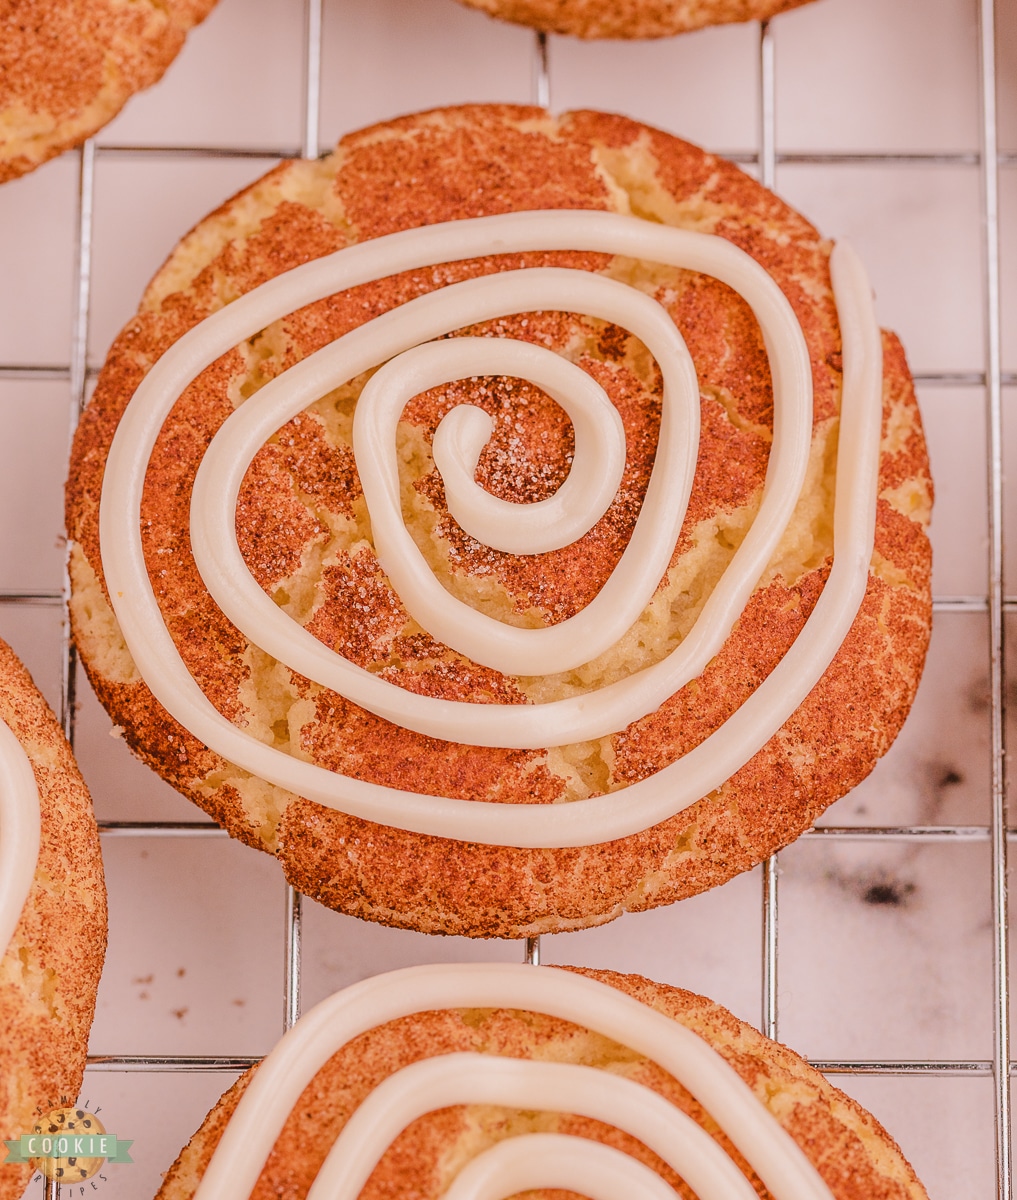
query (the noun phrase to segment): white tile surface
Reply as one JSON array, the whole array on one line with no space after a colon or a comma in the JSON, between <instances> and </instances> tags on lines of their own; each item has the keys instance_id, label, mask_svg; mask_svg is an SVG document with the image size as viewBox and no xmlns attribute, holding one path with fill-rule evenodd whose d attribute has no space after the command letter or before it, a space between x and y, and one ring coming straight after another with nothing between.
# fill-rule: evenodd
<instances>
[{"instance_id":1,"label":"white tile surface","mask_svg":"<svg viewBox=\"0 0 1017 1200\"><path fill-rule=\"evenodd\" d=\"M681 38L625 45L614 41L585 43L567 38L551 39L552 105L559 110L586 108L621 112L718 151L736 152L755 147L758 122L758 29L748 25L732 25L701 30Z\"/></svg>"},{"instance_id":2,"label":"white tile surface","mask_svg":"<svg viewBox=\"0 0 1017 1200\"><path fill-rule=\"evenodd\" d=\"M814 1058L986 1058L991 1051L991 941L986 842L939 845L810 840L781 857L781 1035ZM145 284L185 230L269 165L262 159L128 154L131 146L297 150L301 142L303 16L292 0L223 0L158 86L135 100L98 138L89 358L97 367ZM282 1029L283 887L272 860L224 839L105 838L112 905L111 948L93 1040L94 1053L262 1054ZM978 147L975 5L971 0L823 0L775 20L779 152L970 153ZM869 264L881 319L901 334L916 372L984 371L979 175L971 164L782 164L777 188L829 235L850 237ZM531 100L534 46L530 35L443 0L326 0L322 83L321 144L369 122L444 103ZM984 823L988 818L987 618L981 613L939 616L926 677L906 732L869 781L829 811L825 824ZM758 129L758 28L745 25L649 44L550 42L552 104L622 111L725 153L753 153ZM544 960L637 971L711 994L750 1021L760 1014L760 871L672 909L633 915L601 929L544 939ZM0 190L0 366L67 364L74 275L77 157L73 153ZM0 589L56 591L60 584L59 522L65 445L66 382L0 379ZM838 1076L837 1082L873 1108L913 1158L934 1197L994 1195L991 1080L981 1078ZM933 529L936 592L943 596L984 596L987 578L983 390L925 385L920 390L939 496ZM111 1129L134 1140L135 1167L111 1168L99 1194L110 1199L147 1196L231 1074L116 1074L95 1070L82 1096L104 1106ZM428 938L360 923L307 904L304 994L309 1003L371 972L420 961L519 957L518 945ZM82 680L78 732L80 762L105 820L197 820L202 815L130 758ZM54 706L59 702L61 617L57 606L0 604L0 634L14 644ZM1004 367L1017 371L1017 167L1003 165ZM1001 3L1000 100L1004 149L1017 152L1017 6ZM1009 505L1009 587L1015 589L1017 521ZM1017 439L1008 416L1010 478L1017 474Z\"/></svg>"},{"instance_id":3,"label":"white tile surface","mask_svg":"<svg viewBox=\"0 0 1017 1200\"><path fill-rule=\"evenodd\" d=\"M74 157L67 154L45 168L0 187L0 281L0 358L5 363L65 363L71 318L78 166Z\"/></svg>"},{"instance_id":4,"label":"white tile surface","mask_svg":"<svg viewBox=\"0 0 1017 1200\"><path fill-rule=\"evenodd\" d=\"M272 860L224 836L188 840L138 837L105 840L104 856L111 915L108 953L91 1037L91 1051L98 1054L262 1055L277 1040L281 1012L284 885Z\"/></svg>"},{"instance_id":5,"label":"white tile surface","mask_svg":"<svg viewBox=\"0 0 1017 1200\"><path fill-rule=\"evenodd\" d=\"M0 424L5 432L0 442L0 510L6 518L0 526L0 589L39 592L60 590L63 575L65 551L63 532L63 484L66 473L67 431L69 404L66 384L60 381L26 379L18 381L0 380ZM25 487L26 477L34 481L34 487Z\"/></svg>"},{"instance_id":6,"label":"white tile surface","mask_svg":"<svg viewBox=\"0 0 1017 1200\"><path fill-rule=\"evenodd\" d=\"M794 21L776 23L778 66L778 119L782 146L790 151L841 150L849 151L946 152L976 150L978 142L976 7L965 0L937 0L934 6L922 0L826 0L797 14Z\"/></svg>"},{"instance_id":7,"label":"white tile surface","mask_svg":"<svg viewBox=\"0 0 1017 1200\"><path fill-rule=\"evenodd\" d=\"M531 93L532 39L525 30L496 23L477 11L442 0L374 0L370 3L326 3L323 26L324 56L321 124L322 146L329 146L343 133L406 113L445 105L482 102L530 103Z\"/></svg>"}]
</instances>

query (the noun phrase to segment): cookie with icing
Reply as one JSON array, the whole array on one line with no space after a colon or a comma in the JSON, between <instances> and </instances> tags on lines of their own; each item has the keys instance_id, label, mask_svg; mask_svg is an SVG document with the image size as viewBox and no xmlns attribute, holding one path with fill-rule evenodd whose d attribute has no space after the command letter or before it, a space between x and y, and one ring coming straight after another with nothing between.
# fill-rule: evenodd
<instances>
[{"instance_id":1,"label":"cookie with icing","mask_svg":"<svg viewBox=\"0 0 1017 1200\"><path fill-rule=\"evenodd\" d=\"M315 1182L320 1194L363 1197L482 1197L521 1193L539 1200L562 1195L735 1197L746 1200L925 1200L927 1194L890 1134L868 1113L797 1056L702 996L632 975L496 964L466 964L411 968L366 980L318 1004L270 1054L222 1096L168 1173L157 1200L199 1197L305 1197Z\"/></svg>"},{"instance_id":2,"label":"cookie with icing","mask_svg":"<svg viewBox=\"0 0 1017 1200\"><path fill-rule=\"evenodd\" d=\"M0 983L0 1140L13 1140L32 1131L39 1119L73 1101L80 1087L106 943L106 896L98 835L89 795L58 723L22 665L4 642L0 646ZM20 1200L34 1167L7 1162L0 1164L0 1199Z\"/></svg>"},{"instance_id":3,"label":"cookie with icing","mask_svg":"<svg viewBox=\"0 0 1017 1200\"><path fill-rule=\"evenodd\" d=\"M839 249L840 300L831 283L831 245L806 220L731 164L622 116L474 105L405 117L346 137L326 160L285 163L223 206L182 239L113 346L74 441L67 501L74 636L94 688L136 753L243 841L274 854L297 889L345 913L429 932L516 937L583 927L719 885L788 843L869 772L899 730L918 683L931 623L928 459L901 344L875 327L868 285ZM601 497L573 528L572 486Z\"/></svg>"}]
</instances>

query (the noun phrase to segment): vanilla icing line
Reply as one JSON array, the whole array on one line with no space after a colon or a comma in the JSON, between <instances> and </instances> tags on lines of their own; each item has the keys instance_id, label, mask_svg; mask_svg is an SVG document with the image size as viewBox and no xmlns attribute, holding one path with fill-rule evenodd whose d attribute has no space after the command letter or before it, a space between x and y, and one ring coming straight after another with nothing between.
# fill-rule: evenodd
<instances>
[{"instance_id":1,"label":"vanilla icing line","mask_svg":"<svg viewBox=\"0 0 1017 1200\"><path fill-rule=\"evenodd\" d=\"M400 550L408 537L397 505L391 504L393 483L398 489L398 470L393 458L398 420L409 399L437 385L477 374L518 376L540 386L570 417L574 433L573 460L568 477L552 496L537 502L521 504L498 499L475 482L479 458L494 429L494 421L483 409L469 404L456 406L440 421L433 435L432 456L443 482L448 510L463 530L488 547L516 555L531 555L563 548L585 535L605 515L622 481L625 463L625 437L620 415L599 383L583 370L557 354L538 345L507 339L461 337L415 346L382 366L364 386L354 414L354 454L363 462L372 486L378 488L379 505L371 504L372 532L377 545L380 506L391 529L382 539L396 541ZM694 368L685 352L686 384L695 384ZM687 457L671 464L676 473L688 473ZM676 446L670 439L663 451L674 459ZM689 414L687 442L698 424ZM678 480L673 490L682 493Z\"/></svg>"},{"instance_id":2,"label":"vanilla icing line","mask_svg":"<svg viewBox=\"0 0 1017 1200\"><path fill-rule=\"evenodd\" d=\"M499 1142L474 1157L462 1168L444 1194L441 1200L501 1200L528 1190L555 1188L574 1191L590 1200L680 1200L675 1191L657 1174L640 1162L605 1144L558 1134L522 1134Z\"/></svg>"},{"instance_id":3,"label":"vanilla icing line","mask_svg":"<svg viewBox=\"0 0 1017 1200\"><path fill-rule=\"evenodd\" d=\"M680 1174L700 1200L759 1200L753 1188L721 1148L695 1121L648 1087L611 1073L579 1065L538 1062L473 1053L455 1053L417 1062L389 1076L358 1107L334 1143L307 1196L307 1200L355 1200L390 1143L408 1124L429 1112L456 1105L473 1104L576 1115L602 1121L637 1137ZM577 1138L559 1149L569 1174L578 1169L588 1141ZM525 1153L525 1147L513 1146L517 1154ZM576 1182L564 1185L575 1191Z\"/></svg>"},{"instance_id":4,"label":"vanilla icing line","mask_svg":"<svg viewBox=\"0 0 1017 1200\"><path fill-rule=\"evenodd\" d=\"M601 1034L655 1062L688 1089L729 1137L777 1200L832 1200L829 1190L803 1152L722 1056L685 1026L607 984L559 970L504 963L472 963L409 967L372 977L326 999L302 1017L258 1067L241 1098L195 1193L195 1200L238 1200L249 1195L289 1114L319 1069L344 1045L366 1031L407 1015L449 1008L506 1008L558 1017ZM418 1115L453 1104L478 1103L587 1115L632 1133L673 1166L703 1200L751 1200L755 1192L714 1140L654 1090L609 1072L591 1068L466 1053L427 1058L387 1078L354 1112L320 1170L307 1200L353 1200L393 1137ZM567 1182L543 1183L582 1192L583 1164L593 1143L563 1136L548 1153ZM455 1182L446 1196L467 1200L515 1193L481 1190L490 1162L464 1168L466 1183ZM615 1190L613 1198L635 1196L646 1176L624 1155L625 1164L611 1163L630 1190ZM532 1134L489 1152L504 1156L521 1169ZM659 1200L661 1193L643 1190L649 1199Z\"/></svg>"},{"instance_id":5,"label":"vanilla icing line","mask_svg":"<svg viewBox=\"0 0 1017 1200\"><path fill-rule=\"evenodd\" d=\"M260 445L294 414L346 379L411 346L493 315L549 307L549 288L564 307L634 327L659 362L668 363L661 440L643 507L661 524L681 524L692 476L682 474L680 505L660 517L656 497L670 486L657 467L664 458L694 464L697 433L686 349L665 310L637 290L590 273L544 268L482 276L418 298L346 334L267 384L223 424L198 471L192 503L192 544L199 569L226 615L261 648L301 673L342 692L364 707L416 731L475 744L538 747L604 736L644 716L705 667L721 646L764 570L795 507L807 465L811 428L811 374L805 340L789 303L762 267L724 239L607 213L550 211L508 214L421 228L358 244L285 273L238 299L183 335L144 378L120 422L107 460L99 519L103 566L111 600L131 655L155 696L177 720L224 758L272 783L350 814L417 832L493 844L540 847L585 845L628 836L668 818L719 786L756 753L797 708L828 666L848 631L864 595L873 542L881 417L881 345L864 270L846 244L836 246L830 264L842 332L844 379L835 500L834 561L826 587L798 638L771 674L718 731L677 762L617 793L556 805L519 806L427 796L343 777L263 744L219 715L189 675L166 630L145 567L140 534L140 507L146 467L163 421L186 385L220 355L273 321L325 295L399 271L488 254L563 249L598 251L667 263L712 275L740 292L758 319L770 361L775 401L774 436L758 515L688 636L665 660L592 693L540 705L477 705L418 696L347 663L286 617L254 582L236 547L234 510L241 480ZM391 446L377 444L379 493L392 490ZM460 456L476 444L476 429L449 437ZM652 547L655 533L649 520L632 535ZM394 359L396 383L415 365ZM559 627L510 633L552 634ZM379 428L368 421L368 443Z\"/></svg>"},{"instance_id":6,"label":"vanilla icing line","mask_svg":"<svg viewBox=\"0 0 1017 1200\"><path fill-rule=\"evenodd\" d=\"M639 517L621 561L595 600L574 618L543 630L518 630L488 618L452 598L431 576L432 615L455 614L440 625L455 647L499 669L513 665L491 655L491 647L531 644L542 649L530 662L538 675L559 669L548 664L547 649L564 643L574 665L592 659L601 645L591 613L599 620L616 605L625 611L627 629L659 584L677 541L695 469L699 422L698 385L686 347L666 310L635 288L586 272L541 268L483 276L419 297L336 340L265 386L227 420L205 454L192 494L192 550L207 587L227 616L256 644L287 665L387 719L430 736L481 745L532 748L592 739L623 728L650 712L702 670L719 649L780 540L804 482L811 436L811 375L805 343L789 305L768 275L746 254L724 240L602 213L551 213L548 217L594 216L636 224L645 237L644 253L680 266L689 259L685 238L713 261L713 273L754 300L763 330L774 340L775 422L767 475L758 515L688 636L665 660L594 692L540 705L475 704L420 696L348 662L283 614L251 577L235 540L235 505L242 479L259 447L286 421L322 394L404 346L486 318L551 305L617 322L639 335L660 365L664 381L661 427L655 459ZM399 597L412 610L425 578L406 573L417 551L405 531L406 556L381 559L411 590ZM393 446L376 448L375 458L389 454L391 504L399 511ZM354 452L372 447L355 415ZM377 497L369 460L360 476L366 495ZM455 622L481 634L467 645Z\"/></svg>"},{"instance_id":7,"label":"vanilla icing line","mask_svg":"<svg viewBox=\"0 0 1017 1200\"><path fill-rule=\"evenodd\" d=\"M38 789L30 761L17 738L4 721L0 718L0 958L13 937L33 881L40 848L40 805Z\"/></svg>"}]
</instances>

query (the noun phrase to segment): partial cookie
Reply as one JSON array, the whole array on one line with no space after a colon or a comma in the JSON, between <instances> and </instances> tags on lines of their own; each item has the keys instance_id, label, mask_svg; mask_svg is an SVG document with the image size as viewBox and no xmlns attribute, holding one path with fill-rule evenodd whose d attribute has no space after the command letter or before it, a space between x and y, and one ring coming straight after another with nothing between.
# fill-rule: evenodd
<instances>
[{"instance_id":1,"label":"partial cookie","mask_svg":"<svg viewBox=\"0 0 1017 1200\"><path fill-rule=\"evenodd\" d=\"M131 3L107 0L0 0L0 183L26 173L66 149L80 144L112 119L134 93L157 82L182 47L187 32L206 17L216 0L137 0Z\"/></svg>"},{"instance_id":2,"label":"partial cookie","mask_svg":"<svg viewBox=\"0 0 1017 1200\"><path fill-rule=\"evenodd\" d=\"M347 1187L367 1176L360 1197L435 1199L483 1168L509 1190L540 1200L567 1194L593 1195L582 1182L583 1167L620 1173L620 1183L597 1194L633 1195L643 1166L684 1196L705 1194L703 1173L733 1169L735 1180L711 1194L739 1197L738 1175L748 1181L745 1195L777 1200L925 1200L927 1194L893 1139L874 1118L790 1050L768 1039L709 999L636 976L601 971L472 964L408 969L365 981L319 1004L269 1056L225 1093L168 1173L156 1200L186 1200L193 1196L227 1127L239 1142L217 1156L215 1196L304 1198L348 1122L348 1141L335 1147L336 1168ZM330 1057L310 1051L310 1026L342 1049ZM291 1089L295 1103L272 1103L276 1082ZM257 1093L264 1121L249 1121ZM688 1133L679 1114L686 1114L698 1128ZM282 1064L299 1077L283 1084Z\"/></svg>"},{"instance_id":3,"label":"partial cookie","mask_svg":"<svg viewBox=\"0 0 1017 1200\"><path fill-rule=\"evenodd\" d=\"M0 1142L30 1133L39 1118L76 1099L84 1070L88 1039L105 950L107 924L106 897L98 834L89 795L56 719L9 647L0 641L0 716L25 754L38 791L39 818L28 808L31 825L39 824L39 852L33 880L19 915L0 911L0 924L15 927L0 961ZM19 1200L34 1168L0 1161L0 1200ZM21 756L16 748L3 746L5 778L10 763ZM9 830L0 829L0 838L11 836ZM6 795L0 808L11 802Z\"/></svg>"},{"instance_id":4,"label":"partial cookie","mask_svg":"<svg viewBox=\"0 0 1017 1200\"><path fill-rule=\"evenodd\" d=\"M440 223L527 210L590 210L590 215L629 214L640 236L671 226L764 266L803 334L815 403L805 426L805 490L727 641L657 707L590 735L545 745L550 707L537 711L537 740L477 745L405 727L284 665L238 631L208 594L190 551L190 497L196 471L214 433L248 398L319 348L418 297L446 299L457 281L549 265L591 273L575 303L607 281L637 295L683 335L698 377L700 433L695 480L677 541L667 544L656 590L619 641L574 670L506 673L449 648L414 619L380 564L350 432L368 370L292 418L257 454L240 490L236 526L245 567L278 609L393 695L499 708L497 721L530 720L518 705L594 706L612 685L635 687L682 648L758 516L773 436L773 393L766 349L751 310L736 292L708 275L601 251L548 250L477 257L394 273L298 306L215 361L181 394L156 441L141 502L141 533L149 580L178 654L218 713L267 750L358 782L422 797L422 821L431 817L430 797L503 806L564 805L617 796L612 818L634 810L674 764L726 729L806 629L830 573L843 354L829 272L831 246L805 220L731 164L629 119L582 111L555 119L537 109L473 106L411 116L348 136L327 160L285 163L209 217L179 244L114 345L75 438L68 491L74 635L95 690L136 753L243 841L276 854L293 885L327 905L361 917L429 932L509 937L580 928L714 887L787 844L868 773L896 736L918 684L930 627L928 520L932 493L919 414L900 343L883 334L882 446L865 510L875 512L875 551L859 559L861 606L821 680L772 736L678 810L619 835L578 838L491 845L483 835L418 833L308 800L236 768L170 717L140 675L110 606L99 543L99 503L109 445L130 398L163 353L212 313L239 313L235 300L280 273L352 245L371 254L399 229L444 236ZM484 410L495 426L475 473L480 486L501 500L527 503L551 497L567 477L575 448L571 422L541 388L506 375L475 376L429 388L406 405L396 431L403 520L449 597L512 627L556 627L587 609L609 581L636 526L659 442L662 375L642 342L617 324L539 301L478 324L456 318L461 332L554 350L604 389L625 428L622 481L604 516L572 544L538 554L500 552L475 540L450 514L431 448L437 424L463 402ZM471 227L450 225L449 246L456 248ZM873 388L875 440L879 439L878 373Z\"/></svg>"},{"instance_id":5,"label":"partial cookie","mask_svg":"<svg viewBox=\"0 0 1017 1200\"><path fill-rule=\"evenodd\" d=\"M810 0L459 0L495 17L548 32L572 35L588 39L634 39L657 38L695 30L711 25L767 19L776 14L800 6Z\"/></svg>"}]
</instances>

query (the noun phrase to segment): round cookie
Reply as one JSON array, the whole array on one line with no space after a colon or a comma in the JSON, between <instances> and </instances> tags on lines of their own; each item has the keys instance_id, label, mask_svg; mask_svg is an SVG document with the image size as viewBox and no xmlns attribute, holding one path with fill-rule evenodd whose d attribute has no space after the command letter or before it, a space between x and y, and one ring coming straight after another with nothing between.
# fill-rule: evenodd
<instances>
[{"instance_id":1,"label":"round cookie","mask_svg":"<svg viewBox=\"0 0 1017 1200\"><path fill-rule=\"evenodd\" d=\"M800 6L810 0L459 0L495 17L550 33L567 34L587 39L633 39L658 38L691 31L712 25L767 19L781 12Z\"/></svg>"},{"instance_id":2,"label":"round cookie","mask_svg":"<svg viewBox=\"0 0 1017 1200\"><path fill-rule=\"evenodd\" d=\"M26 173L70 147L78 145L111 120L134 93L157 82L180 50L188 31L206 17L216 0L142 0L130 4L108 0L2 0L0 14L0 183Z\"/></svg>"},{"instance_id":3,"label":"round cookie","mask_svg":"<svg viewBox=\"0 0 1017 1200\"><path fill-rule=\"evenodd\" d=\"M598 688L661 660L688 631L757 511L772 437L773 396L761 331L743 301L715 278L591 252L538 252L478 259L390 276L304 306L217 360L183 392L156 442L141 507L144 557L177 651L220 713L263 742L348 777L431 796L546 805L624 791L689 752L725 723L790 648L821 595L829 570L841 349L829 279L830 245L800 216L729 163L626 118L583 112L553 118L537 109L478 105L415 115L351 135L325 161L285 163L201 223L175 250L114 345L75 438L68 489L72 619L79 650L96 692L136 753L239 838L277 855L290 882L314 899L353 915L428 932L511 937L579 928L681 898L721 883L788 843L864 776L894 739L917 687L930 627L928 518L932 491L917 407L900 344L885 333L882 442L875 542L865 597L842 647L798 712L730 779L682 812L640 833L586 847L523 849L406 832L295 797L227 763L167 716L139 675L108 603L99 545L98 509L106 456L121 413L159 356L208 315L288 268L398 230L518 210L582 208L623 213L728 239L763 265L787 298L803 330L811 363L815 413L807 484L785 537L724 646L699 675L654 711L616 733L578 744L523 751L470 746L403 729L285 667L248 642L209 598L190 552L189 499L196 468L214 432L241 402L300 359L371 318L454 281L522 266L567 266L614 277L659 300L685 338L698 376L702 428L696 481L668 570L647 609L620 643L580 670L535 678L503 675L439 644L411 619L379 564L350 441L350 421L364 378L338 389L289 422L257 455L240 492L236 526L244 560L263 590L319 640L358 666L417 694L478 704L543 702ZM511 624L554 624L584 609L603 587L631 534L652 465L660 418L660 376L643 346L616 324L544 310L485 322L467 332L515 338L562 352L602 385L621 415L628 451L620 489L604 517L578 542L544 554L517 556L480 546L451 519L430 451L434 427L450 408L467 399L490 414L496 429L478 464L477 481L502 499L536 501L554 492L568 472L573 446L570 423L546 394L518 379L480 378L432 388L406 405L398 431L403 511L419 547L452 594Z\"/></svg>"},{"instance_id":4,"label":"round cookie","mask_svg":"<svg viewBox=\"0 0 1017 1200\"><path fill-rule=\"evenodd\" d=\"M603 1118L576 1115L549 1099L522 1111L509 1104L453 1104L425 1090L422 1117L392 1123L398 1135L378 1140L388 1147L359 1194L364 1198L412 1196L424 1200L445 1195L454 1177L490 1147L532 1134L561 1134L606 1144L651 1168L683 1197L692 1191L655 1152L623 1130L622 1081L652 1089L706 1130L762 1198L773 1196L731 1140L736 1135L725 1114L707 1110L691 1093L704 1094L686 1075L681 1082L644 1052L534 1005L521 1006L515 999L504 1008L472 1007L413 1012L420 1004L406 1003L407 1016L377 1025L349 1041L319 1069L293 1106L277 1139L248 1127L243 1145L264 1165L250 1199L306 1196L329 1150L350 1118L393 1073L413 1065L463 1053L595 1069L610 1076L614 1097ZM605 971L566 969L569 976L596 981L685 1027L718 1053L776 1121L760 1120L768 1140L779 1141L778 1122L815 1168L834 1200L925 1200L927 1194L893 1139L873 1117L790 1050L770 1040L714 1002L690 992L635 976ZM261 1068L254 1067L223 1095L167 1174L156 1200L190 1200L240 1101ZM461 1079L483 1074L486 1063L460 1061ZM535 1200L574 1194L540 1189L524 1193ZM410 1087L408 1080L385 1097L390 1108ZM313 1010L316 1028L327 1027L318 1014L340 994ZM412 1001L414 981L408 977L401 982ZM521 968L558 973L557 968ZM519 1143L517 1158L528 1155Z\"/></svg>"},{"instance_id":5,"label":"round cookie","mask_svg":"<svg viewBox=\"0 0 1017 1200\"><path fill-rule=\"evenodd\" d=\"M106 897L98 834L89 795L55 717L10 648L0 641L0 718L12 731L28 757L40 795L40 847L34 879L11 940L0 961L0 1141L32 1132L36 1121L77 1098L85 1065L88 1038L106 944ZM0 1200L19 1200L34 1169L31 1164L0 1163Z\"/></svg>"}]
</instances>

